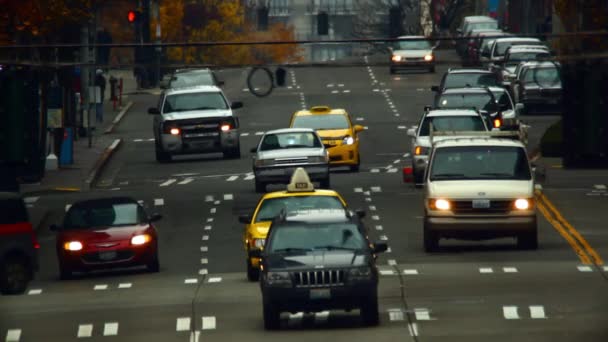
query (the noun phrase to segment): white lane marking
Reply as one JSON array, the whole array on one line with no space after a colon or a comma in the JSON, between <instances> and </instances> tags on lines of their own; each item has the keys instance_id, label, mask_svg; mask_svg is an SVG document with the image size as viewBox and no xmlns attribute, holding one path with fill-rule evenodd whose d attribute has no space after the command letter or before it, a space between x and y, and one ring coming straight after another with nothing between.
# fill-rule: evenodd
<instances>
[{"instance_id":1,"label":"white lane marking","mask_svg":"<svg viewBox=\"0 0 608 342\"><path fill-rule=\"evenodd\" d=\"M418 336L418 330L417 323L408 323L408 329L410 333L411 336Z\"/></svg>"},{"instance_id":2,"label":"white lane marking","mask_svg":"<svg viewBox=\"0 0 608 342\"><path fill-rule=\"evenodd\" d=\"M366 191L365 190L364 195L369 196L370 196L370 191Z\"/></svg>"},{"instance_id":3,"label":"white lane marking","mask_svg":"<svg viewBox=\"0 0 608 342\"><path fill-rule=\"evenodd\" d=\"M225 201L232 200L233 200L234 197L233 194L225 194L224 193L223 198Z\"/></svg>"},{"instance_id":4,"label":"white lane marking","mask_svg":"<svg viewBox=\"0 0 608 342\"><path fill-rule=\"evenodd\" d=\"M366 119L362 117L358 117L357 116L356 121L363 121Z\"/></svg>"},{"instance_id":5,"label":"white lane marking","mask_svg":"<svg viewBox=\"0 0 608 342\"><path fill-rule=\"evenodd\" d=\"M208 259L206 258L201 258L201 264L208 264Z\"/></svg>"},{"instance_id":6,"label":"white lane marking","mask_svg":"<svg viewBox=\"0 0 608 342\"><path fill-rule=\"evenodd\" d=\"M194 278L187 278L189 279L185 279L184 282L186 284L196 284L198 283L198 279Z\"/></svg>"},{"instance_id":7,"label":"white lane marking","mask_svg":"<svg viewBox=\"0 0 608 342\"><path fill-rule=\"evenodd\" d=\"M247 136L250 134L246 132L245 133L241 133L241 135L239 136L243 137Z\"/></svg>"},{"instance_id":8,"label":"white lane marking","mask_svg":"<svg viewBox=\"0 0 608 342\"><path fill-rule=\"evenodd\" d=\"M606 190L607 188L607 186L602 184L598 184L594 185L594 188L600 190Z\"/></svg>"},{"instance_id":9,"label":"white lane marking","mask_svg":"<svg viewBox=\"0 0 608 342\"><path fill-rule=\"evenodd\" d=\"M379 270L380 274L383 275L395 275L395 274L394 270L381 270L383 269Z\"/></svg>"},{"instance_id":10,"label":"white lane marking","mask_svg":"<svg viewBox=\"0 0 608 342\"><path fill-rule=\"evenodd\" d=\"M372 173L378 173L381 171L379 169L375 168L374 168L369 171Z\"/></svg>"},{"instance_id":11,"label":"white lane marking","mask_svg":"<svg viewBox=\"0 0 608 342\"><path fill-rule=\"evenodd\" d=\"M164 182L159 185L161 187L165 187L170 185L176 182L178 180L174 179L170 179Z\"/></svg>"},{"instance_id":12,"label":"white lane marking","mask_svg":"<svg viewBox=\"0 0 608 342\"><path fill-rule=\"evenodd\" d=\"M225 180L230 182L234 181L240 177L238 176L235 175L231 176Z\"/></svg>"},{"instance_id":13,"label":"white lane marking","mask_svg":"<svg viewBox=\"0 0 608 342\"><path fill-rule=\"evenodd\" d=\"M249 175L248 173L244 179L245 180L251 180L255 178L255 175L253 173L249 173Z\"/></svg>"},{"instance_id":14,"label":"white lane marking","mask_svg":"<svg viewBox=\"0 0 608 342\"><path fill-rule=\"evenodd\" d=\"M178 185L185 185L190 183L195 180L194 179L194 178L189 177L185 179L178 183Z\"/></svg>"},{"instance_id":15,"label":"white lane marking","mask_svg":"<svg viewBox=\"0 0 608 342\"><path fill-rule=\"evenodd\" d=\"M32 289L28 291L28 295L38 295L42 293L42 289Z\"/></svg>"},{"instance_id":16,"label":"white lane marking","mask_svg":"<svg viewBox=\"0 0 608 342\"><path fill-rule=\"evenodd\" d=\"M387 170L387 173L397 173L398 171L399 170L395 168L391 168Z\"/></svg>"},{"instance_id":17,"label":"white lane marking","mask_svg":"<svg viewBox=\"0 0 608 342\"><path fill-rule=\"evenodd\" d=\"M29 204L33 204L41 197L34 196L32 197L25 197L24 199L25 203Z\"/></svg>"},{"instance_id":18,"label":"white lane marking","mask_svg":"<svg viewBox=\"0 0 608 342\"><path fill-rule=\"evenodd\" d=\"M132 288L132 283L120 283L118 287L119 289L123 289Z\"/></svg>"},{"instance_id":19,"label":"white lane marking","mask_svg":"<svg viewBox=\"0 0 608 342\"><path fill-rule=\"evenodd\" d=\"M373 89L373 92L378 92L381 90L377 89Z\"/></svg>"},{"instance_id":20,"label":"white lane marking","mask_svg":"<svg viewBox=\"0 0 608 342\"><path fill-rule=\"evenodd\" d=\"M208 247L206 246L201 246L200 251L203 252L208 252Z\"/></svg>"},{"instance_id":21,"label":"white lane marking","mask_svg":"<svg viewBox=\"0 0 608 342\"><path fill-rule=\"evenodd\" d=\"M330 311L323 311L321 312L316 312L315 315L315 322L318 323L326 322L327 321L329 317Z\"/></svg>"},{"instance_id":22,"label":"white lane marking","mask_svg":"<svg viewBox=\"0 0 608 342\"><path fill-rule=\"evenodd\" d=\"M210 277L208 281L210 283L218 283L222 281L222 278L220 277Z\"/></svg>"},{"instance_id":23,"label":"white lane marking","mask_svg":"<svg viewBox=\"0 0 608 342\"><path fill-rule=\"evenodd\" d=\"M516 267L503 267L503 271L506 273L517 273L518 271Z\"/></svg>"},{"instance_id":24,"label":"white lane marking","mask_svg":"<svg viewBox=\"0 0 608 342\"><path fill-rule=\"evenodd\" d=\"M344 84L338 84L338 87L344 87Z\"/></svg>"},{"instance_id":25,"label":"white lane marking","mask_svg":"<svg viewBox=\"0 0 608 342\"><path fill-rule=\"evenodd\" d=\"M370 205L369 208L370 210L375 211L376 209L376 207L372 205Z\"/></svg>"},{"instance_id":26,"label":"white lane marking","mask_svg":"<svg viewBox=\"0 0 608 342\"><path fill-rule=\"evenodd\" d=\"M258 131L259 132L255 132L256 137L257 136L260 136L264 134L264 132Z\"/></svg>"},{"instance_id":27,"label":"white lane marking","mask_svg":"<svg viewBox=\"0 0 608 342\"><path fill-rule=\"evenodd\" d=\"M214 218L207 218L207 222L213 222L214 220Z\"/></svg>"},{"instance_id":28,"label":"white lane marking","mask_svg":"<svg viewBox=\"0 0 608 342\"><path fill-rule=\"evenodd\" d=\"M418 319L419 321L423 320L431 320L429 311L427 310L429 309L414 309L414 313L417 321Z\"/></svg>"},{"instance_id":29,"label":"white lane marking","mask_svg":"<svg viewBox=\"0 0 608 342\"><path fill-rule=\"evenodd\" d=\"M217 200L213 202L215 206L216 205L218 205L222 202L219 200Z\"/></svg>"},{"instance_id":30,"label":"white lane marking","mask_svg":"<svg viewBox=\"0 0 608 342\"><path fill-rule=\"evenodd\" d=\"M107 290L108 286L107 284L99 284L94 286L94 290L98 290L96 291L103 290Z\"/></svg>"},{"instance_id":31,"label":"white lane marking","mask_svg":"<svg viewBox=\"0 0 608 342\"><path fill-rule=\"evenodd\" d=\"M356 187L358 188L354 188L354 192L359 193L363 192L363 189L360 187Z\"/></svg>"},{"instance_id":32,"label":"white lane marking","mask_svg":"<svg viewBox=\"0 0 608 342\"><path fill-rule=\"evenodd\" d=\"M331 93L334 94L335 94L339 93L339 90L332 90Z\"/></svg>"},{"instance_id":33,"label":"white lane marking","mask_svg":"<svg viewBox=\"0 0 608 342\"><path fill-rule=\"evenodd\" d=\"M479 272L483 274L493 273L493 269L491 268L479 268Z\"/></svg>"},{"instance_id":34,"label":"white lane marking","mask_svg":"<svg viewBox=\"0 0 608 342\"><path fill-rule=\"evenodd\" d=\"M388 265L392 266L397 265L397 264L396 260L392 259L389 259L388 261Z\"/></svg>"},{"instance_id":35,"label":"white lane marking","mask_svg":"<svg viewBox=\"0 0 608 342\"><path fill-rule=\"evenodd\" d=\"M520 318L518 314L518 307L516 306L503 306L503 314L505 318L510 320L513 319L518 319Z\"/></svg>"},{"instance_id":36,"label":"white lane marking","mask_svg":"<svg viewBox=\"0 0 608 342\"><path fill-rule=\"evenodd\" d=\"M334 84L327 84L326 87L331 88L335 87L334 86Z\"/></svg>"},{"instance_id":37,"label":"white lane marking","mask_svg":"<svg viewBox=\"0 0 608 342\"><path fill-rule=\"evenodd\" d=\"M201 333L201 331L195 331L190 333L190 338L189 342L199 342Z\"/></svg>"},{"instance_id":38,"label":"white lane marking","mask_svg":"<svg viewBox=\"0 0 608 342\"><path fill-rule=\"evenodd\" d=\"M215 208L211 208L210 211L211 215L212 214L216 213L217 209Z\"/></svg>"},{"instance_id":39,"label":"white lane marking","mask_svg":"<svg viewBox=\"0 0 608 342\"><path fill-rule=\"evenodd\" d=\"M544 308L543 306L535 305L531 305L530 307L529 305L530 314L532 319L545 319L547 318L545 314Z\"/></svg>"},{"instance_id":40,"label":"white lane marking","mask_svg":"<svg viewBox=\"0 0 608 342\"><path fill-rule=\"evenodd\" d=\"M205 202L212 202L214 201L214 197L210 195L206 195L208 196L205 196Z\"/></svg>"},{"instance_id":41,"label":"white lane marking","mask_svg":"<svg viewBox=\"0 0 608 342\"><path fill-rule=\"evenodd\" d=\"M150 138L146 140L149 142L154 142L155 140L155 138Z\"/></svg>"},{"instance_id":42,"label":"white lane marking","mask_svg":"<svg viewBox=\"0 0 608 342\"><path fill-rule=\"evenodd\" d=\"M385 235L381 235L379 238L381 239L379 240L386 241L388 240L388 237Z\"/></svg>"},{"instance_id":43,"label":"white lane marking","mask_svg":"<svg viewBox=\"0 0 608 342\"><path fill-rule=\"evenodd\" d=\"M191 321L190 317L179 317L181 318L177 318L176 325L176 331L185 331L190 330Z\"/></svg>"},{"instance_id":44,"label":"white lane marking","mask_svg":"<svg viewBox=\"0 0 608 342\"><path fill-rule=\"evenodd\" d=\"M208 274L208 270L206 269L200 269L199 271L199 275L206 275Z\"/></svg>"},{"instance_id":45,"label":"white lane marking","mask_svg":"<svg viewBox=\"0 0 608 342\"><path fill-rule=\"evenodd\" d=\"M203 235L202 238L203 241L205 241L209 240L209 235Z\"/></svg>"},{"instance_id":46,"label":"white lane marking","mask_svg":"<svg viewBox=\"0 0 608 342\"><path fill-rule=\"evenodd\" d=\"M141 142L145 140L142 139L133 139L133 142Z\"/></svg>"},{"instance_id":47,"label":"white lane marking","mask_svg":"<svg viewBox=\"0 0 608 342\"><path fill-rule=\"evenodd\" d=\"M212 228L212 226L210 225L206 225L204 228L204 230L211 230Z\"/></svg>"},{"instance_id":48,"label":"white lane marking","mask_svg":"<svg viewBox=\"0 0 608 342\"><path fill-rule=\"evenodd\" d=\"M401 161L402 160L398 159L394 161L393 160L393 164L397 164L401 162Z\"/></svg>"},{"instance_id":49,"label":"white lane marking","mask_svg":"<svg viewBox=\"0 0 608 342\"><path fill-rule=\"evenodd\" d=\"M288 324L291 325L295 325L299 324L302 320L304 315L303 312L299 312L294 314L289 314L288 319Z\"/></svg>"},{"instance_id":50,"label":"white lane marking","mask_svg":"<svg viewBox=\"0 0 608 342\"><path fill-rule=\"evenodd\" d=\"M399 129L400 129L404 130L407 129L407 126L403 126L401 125L396 127Z\"/></svg>"},{"instance_id":51,"label":"white lane marking","mask_svg":"<svg viewBox=\"0 0 608 342\"><path fill-rule=\"evenodd\" d=\"M605 272L608 272L608 266L604 266L603 269Z\"/></svg>"},{"instance_id":52,"label":"white lane marking","mask_svg":"<svg viewBox=\"0 0 608 342\"><path fill-rule=\"evenodd\" d=\"M400 309L388 309L389 319L391 321L403 321L404 319L404 315L402 310Z\"/></svg>"},{"instance_id":53,"label":"white lane marking","mask_svg":"<svg viewBox=\"0 0 608 342\"><path fill-rule=\"evenodd\" d=\"M7 331L7 334L5 340L7 342L19 342L21 335L21 329L11 329Z\"/></svg>"},{"instance_id":54,"label":"white lane marking","mask_svg":"<svg viewBox=\"0 0 608 342\"><path fill-rule=\"evenodd\" d=\"M114 336L118 335L118 329L119 325L118 322L110 322L104 324L103 336Z\"/></svg>"},{"instance_id":55,"label":"white lane marking","mask_svg":"<svg viewBox=\"0 0 608 342\"><path fill-rule=\"evenodd\" d=\"M417 275L419 274L417 270L415 269L405 269L404 271L403 269L403 274L406 275Z\"/></svg>"},{"instance_id":56,"label":"white lane marking","mask_svg":"<svg viewBox=\"0 0 608 342\"><path fill-rule=\"evenodd\" d=\"M371 186L371 191L374 192L379 192L383 191L381 189L381 187L377 186L373 186L372 188Z\"/></svg>"},{"instance_id":57,"label":"white lane marking","mask_svg":"<svg viewBox=\"0 0 608 342\"><path fill-rule=\"evenodd\" d=\"M366 202L370 202L373 200L371 198L367 197L365 199Z\"/></svg>"},{"instance_id":58,"label":"white lane marking","mask_svg":"<svg viewBox=\"0 0 608 342\"><path fill-rule=\"evenodd\" d=\"M348 90L343 90L343 93L349 93L352 91Z\"/></svg>"},{"instance_id":59,"label":"white lane marking","mask_svg":"<svg viewBox=\"0 0 608 342\"><path fill-rule=\"evenodd\" d=\"M408 158L410 155L410 153L406 153L402 156L405 158Z\"/></svg>"},{"instance_id":60,"label":"white lane marking","mask_svg":"<svg viewBox=\"0 0 608 342\"><path fill-rule=\"evenodd\" d=\"M80 324L78 328L77 337L80 338L86 337L90 337L92 336L93 326L92 324Z\"/></svg>"},{"instance_id":61,"label":"white lane marking","mask_svg":"<svg viewBox=\"0 0 608 342\"><path fill-rule=\"evenodd\" d=\"M391 253L392 251L390 247L388 247L386 253Z\"/></svg>"},{"instance_id":62,"label":"white lane marking","mask_svg":"<svg viewBox=\"0 0 608 342\"><path fill-rule=\"evenodd\" d=\"M70 209L72 205L71 204L67 204L66 206L65 204L65 212L66 212Z\"/></svg>"},{"instance_id":63,"label":"white lane marking","mask_svg":"<svg viewBox=\"0 0 608 342\"><path fill-rule=\"evenodd\" d=\"M160 198L158 198L154 200L154 205L157 206L163 206L164 204L164 199Z\"/></svg>"},{"instance_id":64,"label":"white lane marking","mask_svg":"<svg viewBox=\"0 0 608 342\"><path fill-rule=\"evenodd\" d=\"M139 205L144 206L144 200L138 200L138 202L137 200L138 204L141 204Z\"/></svg>"},{"instance_id":65,"label":"white lane marking","mask_svg":"<svg viewBox=\"0 0 608 342\"><path fill-rule=\"evenodd\" d=\"M372 218L372 220L378 221L380 219L378 215L373 215Z\"/></svg>"},{"instance_id":66,"label":"white lane marking","mask_svg":"<svg viewBox=\"0 0 608 342\"><path fill-rule=\"evenodd\" d=\"M214 316L203 316L202 319L202 330L211 330L216 329L216 317Z\"/></svg>"},{"instance_id":67,"label":"white lane marking","mask_svg":"<svg viewBox=\"0 0 608 342\"><path fill-rule=\"evenodd\" d=\"M376 225L375 228L376 230L381 231L383 230L383 226L381 225Z\"/></svg>"},{"instance_id":68,"label":"white lane marking","mask_svg":"<svg viewBox=\"0 0 608 342\"><path fill-rule=\"evenodd\" d=\"M589 266L583 265L579 265L581 266L577 266L577 269L581 272L592 272L592 268Z\"/></svg>"}]
</instances>

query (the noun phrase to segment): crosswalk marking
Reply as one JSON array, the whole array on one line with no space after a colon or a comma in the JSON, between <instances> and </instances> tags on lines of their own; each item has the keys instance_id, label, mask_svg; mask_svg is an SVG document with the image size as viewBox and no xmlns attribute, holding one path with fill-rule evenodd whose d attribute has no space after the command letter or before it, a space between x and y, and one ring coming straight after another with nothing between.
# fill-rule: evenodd
<instances>
[{"instance_id":1,"label":"crosswalk marking","mask_svg":"<svg viewBox=\"0 0 608 342\"><path fill-rule=\"evenodd\" d=\"M372 188L371 186L371 191L374 192L380 192L382 191L381 187L377 186L373 186Z\"/></svg>"},{"instance_id":2,"label":"crosswalk marking","mask_svg":"<svg viewBox=\"0 0 608 342\"><path fill-rule=\"evenodd\" d=\"M21 329L11 329L7 331L7 334L5 340L7 342L19 342L20 340L21 335L22 331Z\"/></svg>"},{"instance_id":3,"label":"crosswalk marking","mask_svg":"<svg viewBox=\"0 0 608 342\"><path fill-rule=\"evenodd\" d=\"M190 317L179 317L181 318L177 318L176 325L176 331L186 331L190 330L191 321Z\"/></svg>"},{"instance_id":4,"label":"crosswalk marking","mask_svg":"<svg viewBox=\"0 0 608 342\"><path fill-rule=\"evenodd\" d=\"M154 205L157 206L163 206L164 204L164 199L160 198L156 198L158 199L154 199Z\"/></svg>"},{"instance_id":5,"label":"crosswalk marking","mask_svg":"<svg viewBox=\"0 0 608 342\"><path fill-rule=\"evenodd\" d=\"M214 316L203 316L202 319L202 330L211 330L216 329L216 317Z\"/></svg>"},{"instance_id":6,"label":"crosswalk marking","mask_svg":"<svg viewBox=\"0 0 608 342\"><path fill-rule=\"evenodd\" d=\"M395 275L395 271L393 270L387 269L389 270L385 269L382 269L378 271L381 273L379 274L387 276L388 275Z\"/></svg>"},{"instance_id":7,"label":"crosswalk marking","mask_svg":"<svg viewBox=\"0 0 608 342\"><path fill-rule=\"evenodd\" d=\"M170 179L160 184L160 187L165 187L170 185L178 181L176 180L178 179Z\"/></svg>"},{"instance_id":8,"label":"crosswalk marking","mask_svg":"<svg viewBox=\"0 0 608 342\"><path fill-rule=\"evenodd\" d=\"M594 188L598 190L606 190L607 188L607 186L602 184L598 184L594 185Z\"/></svg>"},{"instance_id":9,"label":"crosswalk marking","mask_svg":"<svg viewBox=\"0 0 608 342\"><path fill-rule=\"evenodd\" d=\"M222 281L222 278L220 277L213 277L209 278L208 282L211 283L218 283Z\"/></svg>"},{"instance_id":10,"label":"crosswalk marking","mask_svg":"<svg viewBox=\"0 0 608 342\"><path fill-rule=\"evenodd\" d=\"M429 311L427 310L429 309L415 309L414 312L416 319L417 320L421 321L422 320L431 320Z\"/></svg>"},{"instance_id":11,"label":"crosswalk marking","mask_svg":"<svg viewBox=\"0 0 608 342\"><path fill-rule=\"evenodd\" d=\"M235 175L231 176L225 180L230 182L234 181L240 177L238 176Z\"/></svg>"},{"instance_id":12,"label":"crosswalk marking","mask_svg":"<svg viewBox=\"0 0 608 342\"><path fill-rule=\"evenodd\" d=\"M480 273L485 274L489 273L493 273L493 269L491 268L480 268L479 271Z\"/></svg>"},{"instance_id":13,"label":"crosswalk marking","mask_svg":"<svg viewBox=\"0 0 608 342\"><path fill-rule=\"evenodd\" d=\"M513 267L503 267L503 272L508 273L516 273L518 272L517 268Z\"/></svg>"},{"instance_id":14,"label":"crosswalk marking","mask_svg":"<svg viewBox=\"0 0 608 342\"><path fill-rule=\"evenodd\" d=\"M32 289L28 291L28 295L38 295L42 293L42 289Z\"/></svg>"},{"instance_id":15,"label":"crosswalk marking","mask_svg":"<svg viewBox=\"0 0 608 342\"><path fill-rule=\"evenodd\" d=\"M93 329L93 325L91 324L82 324L78 326L78 328L77 337L80 338L87 337L91 337L92 335Z\"/></svg>"},{"instance_id":16,"label":"crosswalk marking","mask_svg":"<svg viewBox=\"0 0 608 342\"><path fill-rule=\"evenodd\" d=\"M383 226L381 225L376 225L375 228L376 230L381 231L383 230Z\"/></svg>"},{"instance_id":17,"label":"crosswalk marking","mask_svg":"<svg viewBox=\"0 0 608 342\"><path fill-rule=\"evenodd\" d=\"M233 198L233 194L224 194L223 196L224 200L228 201L229 200L233 200L234 196Z\"/></svg>"},{"instance_id":18,"label":"crosswalk marking","mask_svg":"<svg viewBox=\"0 0 608 342\"><path fill-rule=\"evenodd\" d=\"M404 271L403 269L403 274L406 275L417 275L419 274L417 270L415 269L405 269Z\"/></svg>"},{"instance_id":19,"label":"crosswalk marking","mask_svg":"<svg viewBox=\"0 0 608 342\"><path fill-rule=\"evenodd\" d=\"M402 310L400 309L388 309L389 319L391 321L403 321L404 319L404 314Z\"/></svg>"},{"instance_id":20,"label":"crosswalk marking","mask_svg":"<svg viewBox=\"0 0 608 342\"><path fill-rule=\"evenodd\" d=\"M186 284L196 284L198 283L198 279L194 278L188 278L190 279L185 279L184 282Z\"/></svg>"},{"instance_id":21,"label":"crosswalk marking","mask_svg":"<svg viewBox=\"0 0 608 342\"><path fill-rule=\"evenodd\" d=\"M519 319L518 308L517 306L503 306L503 314L505 318L510 320L515 319Z\"/></svg>"},{"instance_id":22,"label":"crosswalk marking","mask_svg":"<svg viewBox=\"0 0 608 342\"><path fill-rule=\"evenodd\" d=\"M214 197L210 195L206 195L208 196L205 196L205 202L212 202L214 201Z\"/></svg>"},{"instance_id":23,"label":"crosswalk marking","mask_svg":"<svg viewBox=\"0 0 608 342\"><path fill-rule=\"evenodd\" d=\"M119 324L116 322L111 322L109 323L105 323L104 325L103 336L114 336L118 335L118 330Z\"/></svg>"},{"instance_id":24,"label":"crosswalk marking","mask_svg":"<svg viewBox=\"0 0 608 342\"><path fill-rule=\"evenodd\" d=\"M94 290L98 291L102 290L106 290L108 289L108 285L106 284L99 284L94 286Z\"/></svg>"},{"instance_id":25,"label":"crosswalk marking","mask_svg":"<svg viewBox=\"0 0 608 342\"><path fill-rule=\"evenodd\" d=\"M529 307L531 318L536 319L545 319L547 318L545 314L544 307L542 306L535 305L533 306L529 306Z\"/></svg>"},{"instance_id":26,"label":"crosswalk marking","mask_svg":"<svg viewBox=\"0 0 608 342\"><path fill-rule=\"evenodd\" d=\"M577 269L581 272L592 272L592 270L591 266L581 265L576 267L578 268Z\"/></svg>"},{"instance_id":27,"label":"crosswalk marking","mask_svg":"<svg viewBox=\"0 0 608 342\"><path fill-rule=\"evenodd\" d=\"M244 137L249 135L249 133L241 133L241 137Z\"/></svg>"},{"instance_id":28,"label":"crosswalk marking","mask_svg":"<svg viewBox=\"0 0 608 342\"><path fill-rule=\"evenodd\" d=\"M257 131L259 132L255 132L256 137L257 136L260 136L264 134L264 132L263 132Z\"/></svg>"},{"instance_id":29,"label":"crosswalk marking","mask_svg":"<svg viewBox=\"0 0 608 342\"><path fill-rule=\"evenodd\" d=\"M132 288L132 283L120 283L118 287L119 289L123 289Z\"/></svg>"}]
</instances>

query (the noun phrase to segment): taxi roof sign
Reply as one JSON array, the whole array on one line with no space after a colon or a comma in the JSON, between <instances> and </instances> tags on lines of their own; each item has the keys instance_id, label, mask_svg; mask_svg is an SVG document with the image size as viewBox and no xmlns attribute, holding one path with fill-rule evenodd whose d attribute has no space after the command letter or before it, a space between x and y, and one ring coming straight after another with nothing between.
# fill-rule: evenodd
<instances>
[{"instance_id":1,"label":"taxi roof sign","mask_svg":"<svg viewBox=\"0 0 608 342\"><path fill-rule=\"evenodd\" d=\"M328 106L313 106L310 110L311 112L318 113L324 113L332 111L330 110L332 109Z\"/></svg>"},{"instance_id":2,"label":"taxi roof sign","mask_svg":"<svg viewBox=\"0 0 608 342\"><path fill-rule=\"evenodd\" d=\"M310 192L315 190L313 185L307 173L304 168L298 167L293 174L290 182L287 186L287 192Z\"/></svg>"}]
</instances>

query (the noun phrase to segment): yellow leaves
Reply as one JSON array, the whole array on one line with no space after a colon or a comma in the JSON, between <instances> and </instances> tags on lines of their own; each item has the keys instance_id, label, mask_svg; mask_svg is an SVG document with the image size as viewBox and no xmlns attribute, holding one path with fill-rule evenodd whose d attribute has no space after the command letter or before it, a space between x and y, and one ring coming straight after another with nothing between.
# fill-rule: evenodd
<instances>
[{"instance_id":1,"label":"yellow leaves","mask_svg":"<svg viewBox=\"0 0 608 342\"><path fill-rule=\"evenodd\" d=\"M90 17L90 0L21 0L17 1L8 1L3 4L2 11L9 14L18 24L16 29L25 31L35 35L45 35L51 38L53 33L59 30L67 24L79 22L86 18Z\"/></svg>"}]
</instances>

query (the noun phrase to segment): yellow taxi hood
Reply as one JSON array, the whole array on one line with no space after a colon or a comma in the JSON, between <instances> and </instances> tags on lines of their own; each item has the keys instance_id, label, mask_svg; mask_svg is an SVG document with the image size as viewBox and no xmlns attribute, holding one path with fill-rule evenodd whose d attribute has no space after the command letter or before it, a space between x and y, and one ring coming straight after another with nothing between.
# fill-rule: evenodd
<instances>
[{"instance_id":1,"label":"yellow taxi hood","mask_svg":"<svg viewBox=\"0 0 608 342\"><path fill-rule=\"evenodd\" d=\"M263 222L259 222L252 224L249 230L253 236L251 237L256 238L265 238L267 234L272 221L261 221Z\"/></svg>"},{"instance_id":2,"label":"yellow taxi hood","mask_svg":"<svg viewBox=\"0 0 608 342\"><path fill-rule=\"evenodd\" d=\"M342 138L348 135L352 135L351 129L332 129L330 130L317 130L318 135L323 139L324 138Z\"/></svg>"}]
</instances>

